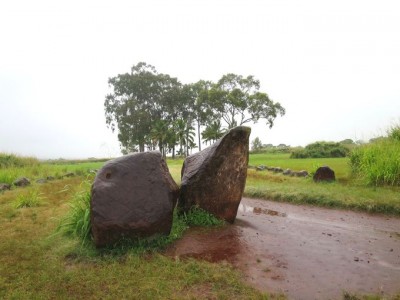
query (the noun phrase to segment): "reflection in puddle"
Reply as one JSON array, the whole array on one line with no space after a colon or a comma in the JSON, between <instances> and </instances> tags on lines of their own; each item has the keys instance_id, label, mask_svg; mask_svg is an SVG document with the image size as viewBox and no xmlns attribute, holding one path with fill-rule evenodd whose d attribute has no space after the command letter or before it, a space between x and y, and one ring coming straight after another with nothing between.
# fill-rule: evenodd
<instances>
[{"instance_id":1,"label":"reflection in puddle","mask_svg":"<svg viewBox=\"0 0 400 300\"><path fill-rule=\"evenodd\" d=\"M187 231L182 239L179 240L171 246L167 248L165 254L168 256L178 258L193 258L205 260L211 262L215 262L226 261L232 263L236 263L236 256L243 251L244 244L241 239L241 234L239 229L236 226L228 225L221 228L192 228Z\"/></svg>"},{"instance_id":2,"label":"reflection in puddle","mask_svg":"<svg viewBox=\"0 0 400 300\"><path fill-rule=\"evenodd\" d=\"M253 213L258 214L262 214L274 216L286 217L287 215L286 213L282 213L277 211L263 208L258 207L254 207L243 204L240 204L238 210L238 211L243 212Z\"/></svg>"}]
</instances>

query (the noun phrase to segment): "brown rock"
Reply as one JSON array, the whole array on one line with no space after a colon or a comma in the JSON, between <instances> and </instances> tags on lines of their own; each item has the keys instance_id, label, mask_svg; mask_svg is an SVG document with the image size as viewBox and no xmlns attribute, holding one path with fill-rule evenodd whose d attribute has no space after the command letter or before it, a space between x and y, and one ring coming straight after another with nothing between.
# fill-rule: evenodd
<instances>
[{"instance_id":1,"label":"brown rock","mask_svg":"<svg viewBox=\"0 0 400 300\"><path fill-rule=\"evenodd\" d=\"M297 177L307 177L309 175L307 171L303 170L302 170L298 172L295 172L294 176L295 175Z\"/></svg>"},{"instance_id":2,"label":"brown rock","mask_svg":"<svg viewBox=\"0 0 400 300\"><path fill-rule=\"evenodd\" d=\"M30 180L28 178L24 177L21 177L17 179L13 182L13 185L17 186L22 187L30 185Z\"/></svg>"},{"instance_id":3,"label":"brown rock","mask_svg":"<svg viewBox=\"0 0 400 300\"><path fill-rule=\"evenodd\" d=\"M333 170L327 166L322 166L324 167L319 167L316 171L313 177L313 180L316 182L326 181L327 182L335 181L335 174Z\"/></svg>"},{"instance_id":4,"label":"brown rock","mask_svg":"<svg viewBox=\"0 0 400 300\"><path fill-rule=\"evenodd\" d=\"M249 139L251 128L241 126L230 130L227 134L215 143L202 151L188 157L185 161L182 170L182 177L181 192L178 204L179 208L184 212L189 211L192 206L198 206L219 218L227 221L233 223L236 217L239 204L241 200L245 185L247 174Z\"/></svg>"},{"instance_id":5,"label":"brown rock","mask_svg":"<svg viewBox=\"0 0 400 300\"><path fill-rule=\"evenodd\" d=\"M9 190L11 189L11 185L9 184L4 183L0 183L0 192L2 191Z\"/></svg>"},{"instance_id":6,"label":"brown rock","mask_svg":"<svg viewBox=\"0 0 400 300\"><path fill-rule=\"evenodd\" d=\"M175 207L179 191L178 187L172 178L160 152L154 151L127 155L107 162L97 174L92 188L91 211L91 218L92 232L96 246L100 247L113 244L123 238L149 237L159 234L168 235L171 229L173 217L173 211Z\"/></svg>"}]
</instances>

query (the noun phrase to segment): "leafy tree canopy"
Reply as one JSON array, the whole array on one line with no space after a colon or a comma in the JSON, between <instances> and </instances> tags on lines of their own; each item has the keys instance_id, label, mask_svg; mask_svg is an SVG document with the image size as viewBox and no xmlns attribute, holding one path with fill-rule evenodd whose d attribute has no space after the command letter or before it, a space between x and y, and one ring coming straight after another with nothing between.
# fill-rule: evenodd
<instances>
[{"instance_id":1,"label":"leafy tree canopy","mask_svg":"<svg viewBox=\"0 0 400 300\"><path fill-rule=\"evenodd\" d=\"M285 114L285 110L279 103L275 103L269 98L267 94L259 91L260 86L260 82L250 75L246 77L230 73L225 75L215 84L211 88L209 97L220 116L226 123L229 129L244 124L251 121L256 122L261 118L267 120L267 124L271 128L276 117L279 115L283 116Z\"/></svg>"}]
</instances>

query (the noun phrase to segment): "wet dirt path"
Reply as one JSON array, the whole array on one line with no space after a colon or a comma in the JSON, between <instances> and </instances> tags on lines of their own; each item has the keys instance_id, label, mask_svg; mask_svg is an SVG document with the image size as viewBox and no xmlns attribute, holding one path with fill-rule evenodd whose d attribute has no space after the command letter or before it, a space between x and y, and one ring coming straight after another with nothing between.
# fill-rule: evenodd
<instances>
[{"instance_id":1,"label":"wet dirt path","mask_svg":"<svg viewBox=\"0 0 400 300\"><path fill-rule=\"evenodd\" d=\"M227 261L242 271L250 284L261 290L286 294L289 299L341 299L343 291L362 294L369 293L390 295L400 293L400 218L372 215L361 213L279 203L268 201L243 198L241 202L235 224L215 229L192 229L179 241L167 251L167 255L178 257L192 257L215 262Z\"/></svg>"}]
</instances>

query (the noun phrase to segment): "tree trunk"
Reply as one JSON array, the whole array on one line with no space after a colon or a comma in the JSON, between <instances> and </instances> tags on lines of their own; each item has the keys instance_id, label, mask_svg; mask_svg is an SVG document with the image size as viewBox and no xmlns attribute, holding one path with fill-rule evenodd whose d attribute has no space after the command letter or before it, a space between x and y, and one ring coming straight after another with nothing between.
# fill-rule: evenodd
<instances>
[{"instance_id":1,"label":"tree trunk","mask_svg":"<svg viewBox=\"0 0 400 300\"><path fill-rule=\"evenodd\" d=\"M189 156L189 150L188 139L188 135L189 135L187 132L186 137L186 145L185 149L186 147L185 154L186 152L185 157Z\"/></svg>"},{"instance_id":2,"label":"tree trunk","mask_svg":"<svg viewBox=\"0 0 400 300\"><path fill-rule=\"evenodd\" d=\"M197 122L198 126L198 133L199 147L199 151L201 151L201 141L200 128L200 124L201 123Z\"/></svg>"}]
</instances>

